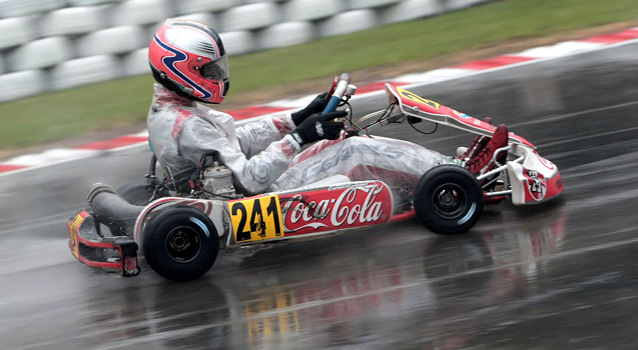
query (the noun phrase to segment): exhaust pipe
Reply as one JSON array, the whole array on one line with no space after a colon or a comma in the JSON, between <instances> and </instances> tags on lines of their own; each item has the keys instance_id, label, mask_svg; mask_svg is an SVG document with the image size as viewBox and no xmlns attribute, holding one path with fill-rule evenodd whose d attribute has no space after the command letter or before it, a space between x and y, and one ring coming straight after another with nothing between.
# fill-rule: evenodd
<instances>
[{"instance_id":1,"label":"exhaust pipe","mask_svg":"<svg viewBox=\"0 0 638 350\"><path fill-rule=\"evenodd\" d=\"M89 189L87 199L91 208L95 215L95 219L108 227L114 236L128 235L132 235L134 226L137 218L144 207L131 204L123 198L118 195L110 186L102 183L95 183Z\"/></svg>"}]
</instances>

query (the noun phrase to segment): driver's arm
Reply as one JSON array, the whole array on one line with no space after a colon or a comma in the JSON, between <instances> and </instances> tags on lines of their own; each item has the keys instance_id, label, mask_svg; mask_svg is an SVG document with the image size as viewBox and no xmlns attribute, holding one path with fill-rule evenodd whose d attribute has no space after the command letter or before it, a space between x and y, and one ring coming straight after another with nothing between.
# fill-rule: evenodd
<instances>
[{"instance_id":1,"label":"driver's arm","mask_svg":"<svg viewBox=\"0 0 638 350\"><path fill-rule=\"evenodd\" d=\"M249 158L265 150L273 142L281 140L284 136L288 134L296 127L289 112L283 112L262 118L257 121L249 123L235 129L237 138L244 154Z\"/></svg>"},{"instance_id":2,"label":"driver's arm","mask_svg":"<svg viewBox=\"0 0 638 350\"><path fill-rule=\"evenodd\" d=\"M267 148L271 142L281 140L284 136L289 134L306 119L315 114L320 113L324 110L329 101L327 92L316 96L305 108L296 111L292 113L288 112L277 113L236 129L236 134L243 151L249 158Z\"/></svg>"},{"instance_id":3,"label":"driver's arm","mask_svg":"<svg viewBox=\"0 0 638 350\"><path fill-rule=\"evenodd\" d=\"M261 152L249 158L244 153L233 140L209 123L200 118L189 118L184 124L179 140L179 147L182 156L196 165L203 154L213 151L218 151L222 161L233 172L235 185L247 194L255 194L264 192L288 167L292 160L299 150L291 136L287 136L277 141L272 142Z\"/></svg>"}]
</instances>

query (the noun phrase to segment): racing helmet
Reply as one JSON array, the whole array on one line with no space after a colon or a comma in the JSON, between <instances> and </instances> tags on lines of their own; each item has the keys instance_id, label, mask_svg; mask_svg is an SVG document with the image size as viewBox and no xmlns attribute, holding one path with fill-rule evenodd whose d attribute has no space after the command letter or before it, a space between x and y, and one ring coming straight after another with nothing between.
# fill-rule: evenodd
<instances>
[{"instance_id":1,"label":"racing helmet","mask_svg":"<svg viewBox=\"0 0 638 350\"><path fill-rule=\"evenodd\" d=\"M228 63L226 53L222 41L217 33L210 27L202 23L190 20L167 19L157 31L149 47L149 62L155 80L167 88L177 93L202 102L218 104L223 101L229 88Z\"/></svg>"}]
</instances>

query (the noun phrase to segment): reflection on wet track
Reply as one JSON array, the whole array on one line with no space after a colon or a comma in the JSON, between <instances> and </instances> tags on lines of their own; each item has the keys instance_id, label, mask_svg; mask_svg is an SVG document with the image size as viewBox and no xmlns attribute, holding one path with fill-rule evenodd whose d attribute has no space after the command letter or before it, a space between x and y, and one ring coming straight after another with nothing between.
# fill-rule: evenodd
<instances>
[{"instance_id":1,"label":"reflection on wet track","mask_svg":"<svg viewBox=\"0 0 638 350\"><path fill-rule=\"evenodd\" d=\"M558 201L533 208L516 208L506 203L488 207L476 227L467 234L448 237L431 234L414 220L316 240L223 252L211 271L199 280L176 284L158 277L144 263L142 275L132 279L97 272L75 261L68 252L64 220L83 205L87 187L98 180L116 185L136 178L146 170L148 151L140 148L2 178L0 238L0 349L237 349L254 348L285 349L328 348L351 349L572 348L637 348L638 271L635 267L638 244L636 207L637 202L638 137L635 52L620 49L611 56L572 59L537 70L525 67L495 76L486 76L438 85L436 91L416 91L474 116L492 116L537 145L542 155L558 163L566 185L565 195ZM472 138L454 131L442 130L424 140L411 135L423 145L449 153ZM390 136L405 132L405 126L393 126L382 131Z\"/></svg>"}]
</instances>

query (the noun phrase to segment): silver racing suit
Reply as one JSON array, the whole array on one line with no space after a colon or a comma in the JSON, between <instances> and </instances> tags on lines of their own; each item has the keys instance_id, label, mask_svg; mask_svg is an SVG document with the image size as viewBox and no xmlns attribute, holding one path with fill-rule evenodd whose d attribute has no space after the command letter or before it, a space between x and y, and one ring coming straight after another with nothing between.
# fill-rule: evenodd
<instances>
[{"instance_id":1,"label":"silver racing suit","mask_svg":"<svg viewBox=\"0 0 638 350\"><path fill-rule=\"evenodd\" d=\"M235 187L245 194L252 194L296 188L336 175L346 175L352 180L380 179L392 186L413 186L421 175L443 159L440 154L410 142L380 137L355 137L345 138L345 132L339 140L326 140L318 142L301 152L301 146L288 134L296 127L289 112L282 112L236 128L233 119L230 115L198 104L188 98L182 97L155 83L155 91L147 122L150 144L161 166L175 176L194 171L203 154L217 151L222 162L232 171Z\"/></svg>"}]
</instances>

